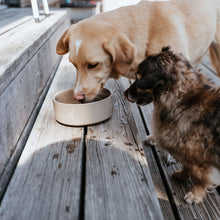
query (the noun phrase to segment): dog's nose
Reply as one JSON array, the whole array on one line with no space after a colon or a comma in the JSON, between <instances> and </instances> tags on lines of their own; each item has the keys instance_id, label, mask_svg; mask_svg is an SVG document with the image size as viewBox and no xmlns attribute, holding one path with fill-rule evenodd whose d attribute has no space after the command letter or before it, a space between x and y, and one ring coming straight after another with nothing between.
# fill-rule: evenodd
<instances>
[{"instance_id":1,"label":"dog's nose","mask_svg":"<svg viewBox=\"0 0 220 220\"><path fill-rule=\"evenodd\" d=\"M85 99L85 94L82 92L78 92L73 94L75 95L73 96L75 100L77 100L81 102L83 102Z\"/></svg>"},{"instance_id":2,"label":"dog's nose","mask_svg":"<svg viewBox=\"0 0 220 220\"><path fill-rule=\"evenodd\" d=\"M132 103L136 102L135 101L131 99L131 95L130 97L129 92L128 90L130 89L128 89L124 91L124 95L127 100Z\"/></svg>"},{"instance_id":3,"label":"dog's nose","mask_svg":"<svg viewBox=\"0 0 220 220\"><path fill-rule=\"evenodd\" d=\"M124 91L124 95L128 100L128 89Z\"/></svg>"}]
</instances>

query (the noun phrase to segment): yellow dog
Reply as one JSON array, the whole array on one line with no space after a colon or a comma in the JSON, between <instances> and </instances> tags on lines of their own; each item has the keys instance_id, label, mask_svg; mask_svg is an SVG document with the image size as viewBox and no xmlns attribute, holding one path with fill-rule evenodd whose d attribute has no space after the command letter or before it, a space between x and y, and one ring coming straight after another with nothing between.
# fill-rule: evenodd
<instances>
[{"instance_id":1,"label":"yellow dog","mask_svg":"<svg viewBox=\"0 0 220 220\"><path fill-rule=\"evenodd\" d=\"M152 54L159 52L164 45L169 45L177 52L181 52L194 65L198 63L203 55L210 49L210 55L213 66L220 76L220 0L173 0L171 1L144 1L136 5L124 7L108 12L102 13L73 25L68 28L58 41L57 46L57 53L61 55L69 52L69 60L77 69L77 80L74 89L74 98L78 100L88 101L93 99L101 90L109 78L116 78L124 76L133 78L139 63L145 58Z\"/></svg>"}]
</instances>

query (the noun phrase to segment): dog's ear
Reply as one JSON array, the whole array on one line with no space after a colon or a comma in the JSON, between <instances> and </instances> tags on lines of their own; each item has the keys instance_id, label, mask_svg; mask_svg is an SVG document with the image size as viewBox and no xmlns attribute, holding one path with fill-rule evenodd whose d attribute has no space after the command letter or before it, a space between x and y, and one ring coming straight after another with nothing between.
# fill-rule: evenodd
<instances>
[{"instance_id":1,"label":"dog's ear","mask_svg":"<svg viewBox=\"0 0 220 220\"><path fill-rule=\"evenodd\" d=\"M67 29L60 38L57 44L56 49L56 53L59 55L63 55L67 53L68 51L69 53L69 36L68 29Z\"/></svg>"},{"instance_id":2,"label":"dog's ear","mask_svg":"<svg viewBox=\"0 0 220 220\"><path fill-rule=\"evenodd\" d=\"M118 33L118 31L113 37L107 40L103 43L104 50L111 55L114 68L115 71L121 75L126 75L129 71L131 65L135 58L136 51L136 47L134 45L127 37L127 36L122 33Z\"/></svg>"}]
</instances>

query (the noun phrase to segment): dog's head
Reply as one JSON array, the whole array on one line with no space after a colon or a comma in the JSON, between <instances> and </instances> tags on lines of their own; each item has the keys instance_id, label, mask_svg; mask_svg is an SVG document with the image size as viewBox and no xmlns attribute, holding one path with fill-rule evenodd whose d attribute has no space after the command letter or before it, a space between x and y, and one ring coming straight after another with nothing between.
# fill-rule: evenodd
<instances>
[{"instance_id":1,"label":"dog's head","mask_svg":"<svg viewBox=\"0 0 220 220\"><path fill-rule=\"evenodd\" d=\"M182 54L176 54L168 47L163 47L161 53L147 57L144 61L140 63L137 69L136 77L136 81L125 91L125 97L131 102L135 102L140 105L144 105L148 104L154 100L158 96L163 92L167 92L167 89L171 89L177 78L177 73L175 70L175 64L180 61L181 61L184 67L190 65L187 61Z\"/></svg>"},{"instance_id":2,"label":"dog's head","mask_svg":"<svg viewBox=\"0 0 220 220\"><path fill-rule=\"evenodd\" d=\"M83 21L71 26L61 37L58 42L56 50L59 55L62 55L69 52L69 60L77 68L77 77L74 89L74 98L78 100L91 101L99 93L109 78L117 78L121 75L125 75L127 74L134 59L136 51L135 47L131 42L126 35L121 32L109 23L102 21L97 21L92 18Z\"/></svg>"}]
</instances>

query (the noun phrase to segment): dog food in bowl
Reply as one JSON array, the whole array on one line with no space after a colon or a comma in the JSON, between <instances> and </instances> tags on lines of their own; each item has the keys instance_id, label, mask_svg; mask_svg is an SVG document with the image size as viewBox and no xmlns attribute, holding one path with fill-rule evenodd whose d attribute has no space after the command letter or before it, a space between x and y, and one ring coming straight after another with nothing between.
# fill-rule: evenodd
<instances>
[{"instance_id":1,"label":"dog food in bowl","mask_svg":"<svg viewBox=\"0 0 220 220\"><path fill-rule=\"evenodd\" d=\"M56 120L61 123L66 125L77 126L81 126L95 124L103 121L111 117L113 110L112 100L112 96L110 91L104 88L100 94L91 102L87 103L81 103L78 101L73 99L73 89L70 89L59 92L54 95L53 100L54 109L55 115Z\"/></svg>"}]
</instances>

